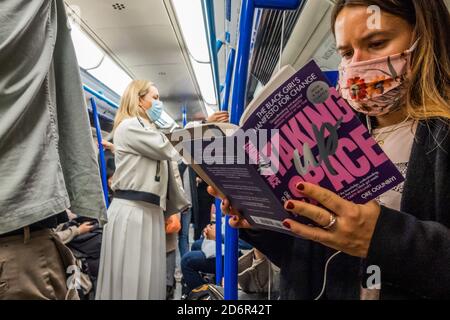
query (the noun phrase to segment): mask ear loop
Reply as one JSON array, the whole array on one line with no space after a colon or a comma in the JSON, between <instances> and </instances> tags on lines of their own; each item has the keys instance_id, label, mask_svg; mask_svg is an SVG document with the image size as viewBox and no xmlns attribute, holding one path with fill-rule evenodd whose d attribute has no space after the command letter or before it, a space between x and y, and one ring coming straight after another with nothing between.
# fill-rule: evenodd
<instances>
[{"instance_id":1,"label":"mask ear loop","mask_svg":"<svg viewBox=\"0 0 450 320\"><path fill-rule=\"evenodd\" d=\"M419 44L419 42L421 38L420 37L416 39L416 40L410 48L405 52L410 53L411 53L415 51L417 48Z\"/></svg>"},{"instance_id":2,"label":"mask ear loop","mask_svg":"<svg viewBox=\"0 0 450 320\"><path fill-rule=\"evenodd\" d=\"M416 50L419 44L419 42L421 38L420 37L416 39L416 40L410 48L406 52L408 55L408 67L411 72L412 69L412 64L414 51Z\"/></svg>"}]
</instances>

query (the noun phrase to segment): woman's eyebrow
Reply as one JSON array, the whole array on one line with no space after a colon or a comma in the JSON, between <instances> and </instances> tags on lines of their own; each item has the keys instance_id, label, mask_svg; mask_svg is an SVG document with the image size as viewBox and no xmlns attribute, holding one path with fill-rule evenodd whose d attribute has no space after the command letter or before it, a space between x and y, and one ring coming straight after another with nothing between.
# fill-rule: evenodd
<instances>
[{"instance_id":1,"label":"woman's eyebrow","mask_svg":"<svg viewBox=\"0 0 450 320\"><path fill-rule=\"evenodd\" d=\"M383 30L385 31L376 31L370 32L362 37L359 41L363 42L367 42L374 38L378 36L388 36L392 35L393 32L388 30Z\"/></svg>"},{"instance_id":2,"label":"woman's eyebrow","mask_svg":"<svg viewBox=\"0 0 450 320\"><path fill-rule=\"evenodd\" d=\"M364 43L369 41L374 38L378 36L390 37L388 36L390 36L395 32L390 30L385 30L381 31L377 30L378 31L373 31L368 33L365 35L364 35L359 39L358 40L359 43ZM347 50L351 48L351 45L338 45L336 49L338 52L341 51Z\"/></svg>"},{"instance_id":3,"label":"woman's eyebrow","mask_svg":"<svg viewBox=\"0 0 450 320\"><path fill-rule=\"evenodd\" d=\"M341 46L337 46L336 51L343 51L350 48L352 46L348 45L339 45Z\"/></svg>"}]
</instances>

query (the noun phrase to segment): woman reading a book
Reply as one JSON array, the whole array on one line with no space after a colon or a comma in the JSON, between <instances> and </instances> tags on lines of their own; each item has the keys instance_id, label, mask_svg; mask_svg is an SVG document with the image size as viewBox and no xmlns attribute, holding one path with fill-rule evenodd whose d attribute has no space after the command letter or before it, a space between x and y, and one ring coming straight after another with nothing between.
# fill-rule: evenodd
<instances>
[{"instance_id":1,"label":"woman reading a book","mask_svg":"<svg viewBox=\"0 0 450 320\"><path fill-rule=\"evenodd\" d=\"M363 205L356 205L319 186L302 182L296 186L302 194L319 202L321 207L304 202L291 200L285 203L286 210L294 215L304 216L314 221L319 227L301 224L287 218L282 224L302 238L297 238L281 233L252 229L246 220L224 198L222 210L233 216L230 225L242 229L240 237L259 249L281 268L281 299L361 299L368 300L389 299L450 298L450 75L450 47L447 37L450 27L450 16L443 0L338 0L332 16L332 28L341 57L339 89L342 95L367 123L372 135L406 179L402 185L386 193L378 199Z\"/></svg>"}]
</instances>

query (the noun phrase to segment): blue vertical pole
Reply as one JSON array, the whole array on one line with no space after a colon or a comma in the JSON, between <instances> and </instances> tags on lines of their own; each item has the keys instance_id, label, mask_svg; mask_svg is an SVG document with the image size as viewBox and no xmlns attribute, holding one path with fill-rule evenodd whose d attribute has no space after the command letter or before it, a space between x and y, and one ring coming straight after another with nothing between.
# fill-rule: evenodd
<instances>
[{"instance_id":1,"label":"blue vertical pole","mask_svg":"<svg viewBox=\"0 0 450 320\"><path fill-rule=\"evenodd\" d=\"M339 75L339 71L325 71L324 73L328 79L332 86L336 87L338 83Z\"/></svg>"},{"instance_id":2,"label":"blue vertical pole","mask_svg":"<svg viewBox=\"0 0 450 320\"><path fill-rule=\"evenodd\" d=\"M214 9L214 5L212 0L203 0L202 4L205 17L206 17L205 22L208 27L209 43L211 55L211 60L213 67L213 72L216 84L216 90L217 104L221 110L220 91L220 83L218 69L218 63L217 54L223 45L223 41L217 41L215 32ZM222 236L221 217L222 215L220 207L220 201L218 204L216 200L216 271L216 283L220 286L222 279Z\"/></svg>"},{"instance_id":3,"label":"blue vertical pole","mask_svg":"<svg viewBox=\"0 0 450 320\"><path fill-rule=\"evenodd\" d=\"M232 12L231 14L232 9L231 4L231 0L226 0L226 10L225 14L226 20L230 21L231 23L231 16Z\"/></svg>"},{"instance_id":4,"label":"blue vertical pole","mask_svg":"<svg viewBox=\"0 0 450 320\"><path fill-rule=\"evenodd\" d=\"M231 123L238 124L245 107L246 97L245 99L248 72L251 37L251 31L253 26L254 8L254 0L243 0L242 5L240 21L240 28L237 52L235 76L233 87L233 94L231 114Z\"/></svg>"},{"instance_id":5,"label":"blue vertical pole","mask_svg":"<svg viewBox=\"0 0 450 320\"><path fill-rule=\"evenodd\" d=\"M254 0L254 3L255 7L270 9L275 9L292 10L297 9L302 1L303 0Z\"/></svg>"},{"instance_id":6,"label":"blue vertical pole","mask_svg":"<svg viewBox=\"0 0 450 320\"><path fill-rule=\"evenodd\" d=\"M216 271L216 284L220 286L222 283L223 273L222 240L222 219L221 202L220 198L215 200L216 216Z\"/></svg>"},{"instance_id":7,"label":"blue vertical pole","mask_svg":"<svg viewBox=\"0 0 450 320\"><path fill-rule=\"evenodd\" d=\"M218 53L221 49L224 43L222 40L217 40L216 43L216 52Z\"/></svg>"},{"instance_id":8,"label":"blue vertical pole","mask_svg":"<svg viewBox=\"0 0 450 320\"><path fill-rule=\"evenodd\" d=\"M231 84L233 74L235 58L235 54L236 52L234 48L231 48L229 55L227 66L226 76L225 89L224 99L222 105L222 110L228 110L231 90Z\"/></svg>"},{"instance_id":9,"label":"blue vertical pole","mask_svg":"<svg viewBox=\"0 0 450 320\"><path fill-rule=\"evenodd\" d=\"M106 170L106 165L102 143L102 138L100 125L95 98L91 96L90 101L93 113L93 119L96 131L99 151L100 161L100 170L102 182L102 184L104 196L106 206L109 207L108 192L108 188Z\"/></svg>"},{"instance_id":10,"label":"blue vertical pole","mask_svg":"<svg viewBox=\"0 0 450 320\"><path fill-rule=\"evenodd\" d=\"M185 104L183 107L182 105L182 124L183 128L185 128L187 124L187 108Z\"/></svg>"},{"instance_id":11,"label":"blue vertical pole","mask_svg":"<svg viewBox=\"0 0 450 320\"><path fill-rule=\"evenodd\" d=\"M216 235L220 233L220 237L216 237L216 285L222 285L223 271L222 232L222 221L221 200L217 198L215 202L216 210ZM225 88L224 99L221 105L221 111L228 111L229 99L231 90L233 70L234 70L235 50L233 47L228 54L229 54L227 65L225 84ZM226 5L226 20L231 23L231 0L227 0ZM229 46L230 42L230 34L227 29L225 36L225 41Z\"/></svg>"},{"instance_id":12,"label":"blue vertical pole","mask_svg":"<svg viewBox=\"0 0 450 320\"><path fill-rule=\"evenodd\" d=\"M246 90L250 52L254 13L256 7L276 9L296 9L302 0L242 0L241 14L240 18L239 37L237 52L235 76L233 86L233 93L231 111L231 123L238 124L245 108L246 98ZM225 300L237 300L237 275L238 245L238 230L230 227L229 222L229 216L226 221L225 256Z\"/></svg>"},{"instance_id":13,"label":"blue vertical pole","mask_svg":"<svg viewBox=\"0 0 450 320\"><path fill-rule=\"evenodd\" d=\"M220 90L219 67L217 54L218 52L218 43L216 37L215 25L214 12L214 5L213 0L202 0L202 7L205 19L205 24L207 27L207 31L209 39L208 43L211 56L211 60L213 75L216 86L216 94L217 104L220 108L221 101L220 100ZM223 45L223 42L220 43Z\"/></svg>"},{"instance_id":14,"label":"blue vertical pole","mask_svg":"<svg viewBox=\"0 0 450 320\"><path fill-rule=\"evenodd\" d=\"M240 20L240 31L237 51L236 66L233 88L233 94L230 118L232 123L238 124L245 107L246 97L245 98L249 60L251 36L251 32L253 24L254 10L254 0L243 0L242 4ZM225 300L237 300L237 274L238 270L237 266L238 256L238 230L233 228L229 224L229 216L226 219L225 254Z\"/></svg>"}]
</instances>

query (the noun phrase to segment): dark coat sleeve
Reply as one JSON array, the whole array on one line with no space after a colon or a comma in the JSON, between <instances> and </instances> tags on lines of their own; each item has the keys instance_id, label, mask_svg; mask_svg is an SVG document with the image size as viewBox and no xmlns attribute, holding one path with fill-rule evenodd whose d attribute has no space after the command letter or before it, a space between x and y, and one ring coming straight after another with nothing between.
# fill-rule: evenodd
<instances>
[{"instance_id":1,"label":"dark coat sleeve","mask_svg":"<svg viewBox=\"0 0 450 320\"><path fill-rule=\"evenodd\" d=\"M450 229L442 224L430 221L421 221L411 215L383 207L372 239L367 261L368 265L378 265L381 270L382 283L387 282L421 297L434 298L450 298Z\"/></svg>"}]
</instances>

